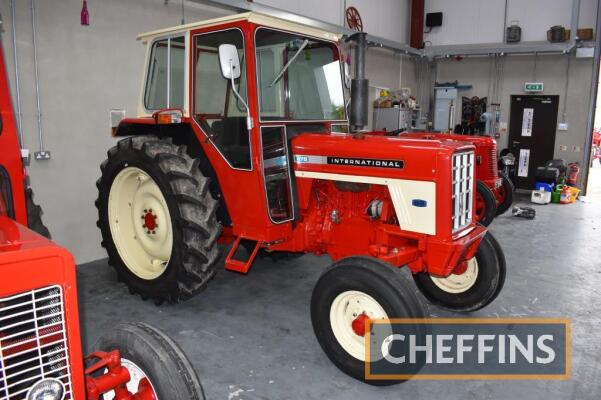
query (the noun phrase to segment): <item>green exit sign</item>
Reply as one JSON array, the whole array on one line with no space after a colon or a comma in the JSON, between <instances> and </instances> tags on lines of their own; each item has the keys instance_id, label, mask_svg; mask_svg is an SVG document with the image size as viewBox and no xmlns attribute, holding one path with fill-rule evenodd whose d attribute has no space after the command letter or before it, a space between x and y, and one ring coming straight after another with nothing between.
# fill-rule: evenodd
<instances>
[{"instance_id":1,"label":"green exit sign","mask_svg":"<svg viewBox=\"0 0 601 400\"><path fill-rule=\"evenodd\" d=\"M541 82L539 83L527 82L524 84L524 88L525 92L543 92L544 88L544 84Z\"/></svg>"}]
</instances>

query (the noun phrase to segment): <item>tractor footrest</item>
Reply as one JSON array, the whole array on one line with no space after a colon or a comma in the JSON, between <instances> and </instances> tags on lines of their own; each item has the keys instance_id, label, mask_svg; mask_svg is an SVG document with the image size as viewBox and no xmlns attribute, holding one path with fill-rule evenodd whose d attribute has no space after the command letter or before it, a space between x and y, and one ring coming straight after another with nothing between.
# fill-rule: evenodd
<instances>
[{"instance_id":1,"label":"tractor footrest","mask_svg":"<svg viewBox=\"0 0 601 400\"><path fill-rule=\"evenodd\" d=\"M257 254L261 247L262 242L238 237L235 241L226 258L225 263L225 269L246 274L249 270ZM242 246L242 249L239 247Z\"/></svg>"}]
</instances>

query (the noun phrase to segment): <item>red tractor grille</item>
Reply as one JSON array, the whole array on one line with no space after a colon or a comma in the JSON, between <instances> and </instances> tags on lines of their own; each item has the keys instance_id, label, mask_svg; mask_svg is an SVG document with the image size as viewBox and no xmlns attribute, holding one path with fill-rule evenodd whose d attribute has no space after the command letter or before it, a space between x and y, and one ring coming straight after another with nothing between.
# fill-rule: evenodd
<instances>
[{"instance_id":1,"label":"red tractor grille","mask_svg":"<svg viewBox=\"0 0 601 400\"><path fill-rule=\"evenodd\" d=\"M497 157L497 153L496 146L493 146L490 150L490 162L488 168L489 166L489 178L492 179L496 179L498 175Z\"/></svg>"},{"instance_id":2,"label":"red tractor grille","mask_svg":"<svg viewBox=\"0 0 601 400\"><path fill-rule=\"evenodd\" d=\"M29 388L42 379L54 379L60 381L64 385L65 399L72 399L71 377L65 326L62 290L60 286L51 286L30 291L4 298L0 298L0 400L18 400L25 399Z\"/></svg>"}]
</instances>

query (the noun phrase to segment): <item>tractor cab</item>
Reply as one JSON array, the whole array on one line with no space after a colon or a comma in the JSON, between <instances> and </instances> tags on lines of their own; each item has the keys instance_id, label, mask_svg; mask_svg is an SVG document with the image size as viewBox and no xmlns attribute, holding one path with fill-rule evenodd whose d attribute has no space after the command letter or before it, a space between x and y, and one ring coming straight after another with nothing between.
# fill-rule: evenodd
<instances>
[{"instance_id":1,"label":"tractor cab","mask_svg":"<svg viewBox=\"0 0 601 400\"><path fill-rule=\"evenodd\" d=\"M192 131L173 139L203 152L210 161L210 171L202 171L217 178L222 198L218 216L227 233L259 239L266 242L280 240L289 233L295 218L290 147L291 139L303 133L349 133L349 124L345 104L345 72L339 43L341 35L255 13L245 13L142 34L138 37L147 47L146 65L137 117L123 120L114 132L115 136L128 135L134 128L139 134L147 124L189 124ZM200 138L202 145L190 144L191 132L195 138ZM243 203L232 196L245 198ZM147 130L155 132L154 128L146 126Z\"/></svg>"}]
</instances>

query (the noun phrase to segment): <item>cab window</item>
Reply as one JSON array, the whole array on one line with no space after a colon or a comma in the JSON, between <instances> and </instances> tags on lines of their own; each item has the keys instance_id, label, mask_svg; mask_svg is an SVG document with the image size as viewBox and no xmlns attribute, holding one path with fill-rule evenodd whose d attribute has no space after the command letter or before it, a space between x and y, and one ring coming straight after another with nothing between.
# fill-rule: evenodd
<instances>
[{"instance_id":1,"label":"cab window","mask_svg":"<svg viewBox=\"0 0 601 400\"><path fill-rule=\"evenodd\" d=\"M144 104L147 110L155 110L167 108L178 108L183 109L184 105L185 89L185 40L183 36L178 37L168 38L155 41L152 45L149 61L144 100Z\"/></svg>"},{"instance_id":2,"label":"cab window","mask_svg":"<svg viewBox=\"0 0 601 400\"><path fill-rule=\"evenodd\" d=\"M244 43L242 34L237 28L213 33L199 35L194 38L195 67L194 76L194 117L206 134L210 137L212 142L227 161L233 168L251 170L251 159L249 135L246 124L246 110L244 105L234 94L232 88L232 82L222 76L218 56L218 48L220 44L231 44L237 47L241 66L241 76L234 81L237 90L243 98L247 100L246 77L246 65L244 54Z\"/></svg>"}]
</instances>

